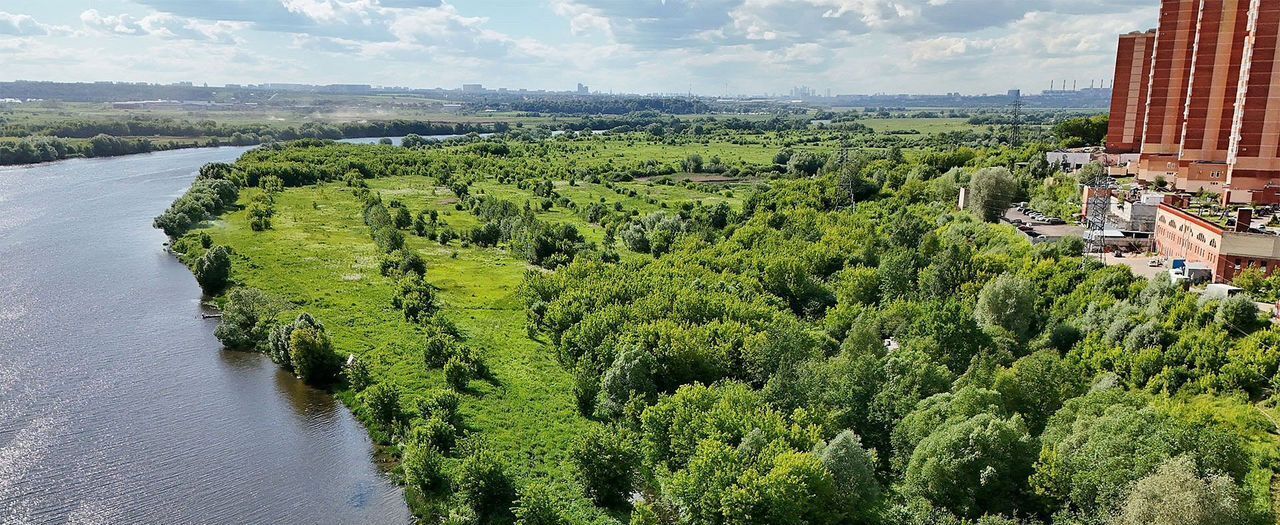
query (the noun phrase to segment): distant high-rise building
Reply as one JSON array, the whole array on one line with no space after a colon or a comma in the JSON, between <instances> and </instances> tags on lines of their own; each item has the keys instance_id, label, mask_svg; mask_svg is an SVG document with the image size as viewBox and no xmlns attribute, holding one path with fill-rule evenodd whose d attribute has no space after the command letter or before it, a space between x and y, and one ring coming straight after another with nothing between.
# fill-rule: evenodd
<instances>
[{"instance_id":1,"label":"distant high-rise building","mask_svg":"<svg viewBox=\"0 0 1280 525\"><path fill-rule=\"evenodd\" d=\"M477 93L484 92L485 90L482 84L462 84L462 91L465 93Z\"/></svg>"},{"instance_id":2,"label":"distant high-rise building","mask_svg":"<svg viewBox=\"0 0 1280 525\"><path fill-rule=\"evenodd\" d=\"M1145 115L1151 65L1156 33L1154 29L1145 33L1135 32L1120 36L1113 86L1109 126L1106 145L1107 151L1115 153L1132 153L1140 150Z\"/></svg>"},{"instance_id":3,"label":"distant high-rise building","mask_svg":"<svg viewBox=\"0 0 1280 525\"><path fill-rule=\"evenodd\" d=\"M1133 33L1120 37L1106 149L1114 153L1139 152L1138 179L1151 183L1162 177L1178 190L1207 191L1221 194L1224 202L1280 203L1280 99L1272 94L1280 91L1280 74L1276 54L1280 38L1280 2L1257 0L1162 0L1159 29L1154 33Z\"/></svg>"},{"instance_id":4,"label":"distant high-rise building","mask_svg":"<svg viewBox=\"0 0 1280 525\"><path fill-rule=\"evenodd\" d=\"M578 82L577 86L576 93L580 95L587 95L591 93L588 86Z\"/></svg>"}]
</instances>

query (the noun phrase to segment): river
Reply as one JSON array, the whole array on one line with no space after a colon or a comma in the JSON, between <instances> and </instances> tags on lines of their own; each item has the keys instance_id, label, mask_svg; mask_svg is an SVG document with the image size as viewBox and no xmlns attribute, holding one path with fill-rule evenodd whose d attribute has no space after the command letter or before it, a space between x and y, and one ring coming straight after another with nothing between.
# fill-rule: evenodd
<instances>
[{"instance_id":1,"label":"river","mask_svg":"<svg viewBox=\"0 0 1280 525\"><path fill-rule=\"evenodd\" d=\"M379 472L372 459L373 447L363 428L342 404L323 392L308 388L260 355L222 351L212 334L216 321L201 319L200 289L187 269L163 249L164 236L150 222L189 186L199 165L231 161L248 148L222 148L173 151L104 159L79 159L28 167L0 169L0 523L335 523L402 524L411 521L401 490Z\"/></svg>"}]
</instances>

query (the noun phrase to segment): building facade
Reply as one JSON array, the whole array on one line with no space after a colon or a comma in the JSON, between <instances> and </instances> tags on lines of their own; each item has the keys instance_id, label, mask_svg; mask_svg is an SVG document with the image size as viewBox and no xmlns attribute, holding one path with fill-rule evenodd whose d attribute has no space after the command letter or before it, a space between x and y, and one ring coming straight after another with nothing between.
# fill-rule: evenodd
<instances>
[{"instance_id":1,"label":"building facade","mask_svg":"<svg viewBox=\"0 0 1280 525\"><path fill-rule=\"evenodd\" d=\"M1280 2L1253 0L1248 25L1249 29L1243 52L1243 71L1236 96L1232 138L1228 162L1228 198L1233 202L1260 201L1270 203L1280 203L1280 130L1280 69L1277 65L1277 44L1280 39ZM1262 193L1263 199L1248 199L1249 193Z\"/></svg>"},{"instance_id":2,"label":"building facade","mask_svg":"<svg viewBox=\"0 0 1280 525\"><path fill-rule=\"evenodd\" d=\"M1162 0L1158 30L1153 33L1133 33L1120 37L1107 148L1110 153L1140 152L1135 172L1140 180L1150 184L1164 179L1174 189L1191 192L1207 191L1221 195L1224 203L1280 204L1280 73L1276 53L1280 38L1280 2L1265 0Z\"/></svg>"},{"instance_id":3,"label":"building facade","mask_svg":"<svg viewBox=\"0 0 1280 525\"><path fill-rule=\"evenodd\" d=\"M1140 151L1145 116L1148 87L1146 79L1150 77L1152 57L1156 36L1156 30L1145 32L1134 32L1120 37L1113 87L1113 96L1110 111L1110 120L1107 138L1106 151L1110 153L1131 153Z\"/></svg>"},{"instance_id":4,"label":"building facade","mask_svg":"<svg viewBox=\"0 0 1280 525\"><path fill-rule=\"evenodd\" d=\"M1185 119L1181 136L1177 179L1187 191L1199 191L1203 189L1220 193L1226 185L1228 176L1227 162L1235 110L1234 101L1240 80L1247 33L1251 0L1201 0L1185 107Z\"/></svg>"},{"instance_id":5,"label":"building facade","mask_svg":"<svg viewBox=\"0 0 1280 525\"><path fill-rule=\"evenodd\" d=\"M1250 231L1252 212L1249 208L1238 209L1234 227L1228 227L1217 224L1167 202L1159 205L1156 216L1155 244L1157 252L1166 257L1207 264L1212 269L1214 282L1230 282L1240 273L1247 269L1254 268L1269 276L1280 269L1280 237L1272 233L1258 233Z\"/></svg>"},{"instance_id":6,"label":"building facade","mask_svg":"<svg viewBox=\"0 0 1280 525\"><path fill-rule=\"evenodd\" d=\"M1151 72L1148 82L1148 96L1139 164L1139 177L1145 180L1175 180L1178 170L1178 160L1188 84L1192 71L1192 62L1200 0L1164 0L1161 6L1158 31L1156 35Z\"/></svg>"}]
</instances>

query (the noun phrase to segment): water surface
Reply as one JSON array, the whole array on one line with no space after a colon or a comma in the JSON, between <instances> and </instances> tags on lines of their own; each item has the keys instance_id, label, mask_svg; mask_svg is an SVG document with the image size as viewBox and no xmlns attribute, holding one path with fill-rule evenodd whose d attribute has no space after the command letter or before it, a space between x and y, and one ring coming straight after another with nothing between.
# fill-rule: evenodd
<instances>
[{"instance_id":1,"label":"water surface","mask_svg":"<svg viewBox=\"0 0 1280 525\"><path fill-rule=\"evenodd\" d=\"M343 406L325 393L306 387L259 355L222 351L212 334L216 321L201 319L200 289L186 268L163 250L164 235L151 227L151 220L188 187L201 164L232 161L247 147L172 151L106 159L81 159L21 168L0 168L0 523L336 523L403 524L410 520L402 492L377 471L366 433Z\"/></svg>"}]
</instances>

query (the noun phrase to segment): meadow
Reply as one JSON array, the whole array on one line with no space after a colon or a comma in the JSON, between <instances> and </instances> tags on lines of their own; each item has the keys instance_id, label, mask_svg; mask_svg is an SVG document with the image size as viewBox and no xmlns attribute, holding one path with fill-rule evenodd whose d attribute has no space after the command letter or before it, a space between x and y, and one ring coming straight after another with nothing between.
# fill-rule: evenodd
<instances>
[{"instance_id":1,"label":"meadow","mask_svg":"<svg viewBox=\"0 0 1280 525\"><path fill-rule=\"evenodd\" d=\"M448 388L442 372L423 367L422 327L405 319L391 304L395 280L379 273L380 252L360 219L363 202L344 184L336 182L288 189L277 196L271 230L254 232L244 209L227 214L200 231L234 251L233 278L240 284L262 290L288 304L284 319L306 312L325 323L335 347L362 357L380 380L395 384L405 393L404 404L411 405L428 393ZM460 408L466 432L479 435L520 470L521 475L548 479L552 483L572 484L567 455L573 442L595 423L579 415L572 392L572 377L555 359L546 339L527 332L524 305L517 294L527 271L541 271L506 250L465 245L457 239L446 245L409 234L405 241L427 261L429 282L439 289L443 314L467 334L467 344L479 353L492 371L491 379L471 381ZM636 198L598 184L557 182L557 189L580 206L602 201L644 214L700 201L741 207L741 199L703 190L645 182L616 182L616 188L636 191ZM455 209L458 198L434 179L422 177L389 177L369 180L370 189L417 212L437 211L443 223L460 232L479 224L475 216ZM594 243L604 239L603 228L560 206L537 214L541 220L574 224ZM537 200L533 193L487 180L473 183L473 191L519 202ZM411 498L420 514L431 514L436 502ZM338 395L359 411L361 406L353 392L345 391ZM260 190L245 190L240 197L244 208Z\"/></svg>"}]
</instances>

